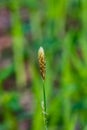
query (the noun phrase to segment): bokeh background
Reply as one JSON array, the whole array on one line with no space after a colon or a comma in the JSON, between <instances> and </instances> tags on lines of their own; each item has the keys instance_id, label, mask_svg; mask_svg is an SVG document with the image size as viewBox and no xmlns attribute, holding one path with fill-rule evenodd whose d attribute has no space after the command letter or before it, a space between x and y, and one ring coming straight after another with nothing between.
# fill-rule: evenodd
<instances>
[{"instance_id":1,"label":"bokeh background","mask_svg":"<svg viewBox=\"0 0 87 130\"><path fill-rule=\"evenodd\" d=\"M48 130L87 130L87 1L85 0L0 0L0 130L44 130L41 102L43 97L42 92L42 82L39 70L38 63L37 53L40 46L44 47L46 58L46 79L45 83L46 91L47 102L48 120Z\"/></svg>"}]
</instances>

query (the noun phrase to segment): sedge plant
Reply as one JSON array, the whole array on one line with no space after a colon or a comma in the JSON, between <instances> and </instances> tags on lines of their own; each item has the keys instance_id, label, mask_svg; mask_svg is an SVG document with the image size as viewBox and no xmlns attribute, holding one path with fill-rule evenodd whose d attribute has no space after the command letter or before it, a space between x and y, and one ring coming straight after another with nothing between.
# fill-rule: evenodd
<instances>
[{"instance_id":1,"label":"sedge plant","mask_svg":"<svg viewBox=\"0 0 87 130\"><path fill-rule=\"evenodd\" d=\"M43 47L40 47L38 53L38 58L40 70L41 75L43 84L43 98L42 105L42 109L44 120L45 130L48 130L47 123L47 116L46 103L46 96L45 87L45 83L46 69L46 64L44 51Z\"/></svg>"}]
</instances>

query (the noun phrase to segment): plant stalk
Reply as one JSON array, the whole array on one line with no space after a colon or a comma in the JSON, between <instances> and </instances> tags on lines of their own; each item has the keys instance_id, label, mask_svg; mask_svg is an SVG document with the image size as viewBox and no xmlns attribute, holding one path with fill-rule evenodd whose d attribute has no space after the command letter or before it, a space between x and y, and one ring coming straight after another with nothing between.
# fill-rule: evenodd
<instances>
[{"instance_id":1,"label":"plant stalk","mask_svg":"<svg viewBox=\"0 0 87 130\"><path fill-rule=\"evenodd\" d=\"M47 118L46 105L46 99L45 86L45 80L43 80L43 112L44 120L45 130L48 130L47 123Z\"/></svg>"}]
</instances>

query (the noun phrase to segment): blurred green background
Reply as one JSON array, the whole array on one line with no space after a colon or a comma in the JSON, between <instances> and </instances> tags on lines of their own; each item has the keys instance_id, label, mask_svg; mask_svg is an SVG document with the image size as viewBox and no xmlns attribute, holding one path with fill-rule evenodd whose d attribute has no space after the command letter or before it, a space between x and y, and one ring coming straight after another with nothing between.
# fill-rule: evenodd
<instances>
[{"instance_id":1,"label":"blurred green background","mask_svg":"<svg viewBox=\"0 0 87 130\"><path fill-rule=\"evenodd\" d=\"M42 82L41 77L39 71L37 54L40 46L43 46L46 56L46 79L45 83L46 91L47 102L48 120L48 130L87 130L87 1L85 0L0 0L0 130L44 130L43 120L42 113L41 105L42 97Z\"/></svg>"}]
</instances>

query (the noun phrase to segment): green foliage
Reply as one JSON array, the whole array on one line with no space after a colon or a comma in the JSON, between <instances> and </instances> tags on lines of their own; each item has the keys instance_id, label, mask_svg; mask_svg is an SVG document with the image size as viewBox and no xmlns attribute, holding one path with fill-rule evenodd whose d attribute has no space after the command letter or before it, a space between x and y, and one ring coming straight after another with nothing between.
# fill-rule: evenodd
<instances>
[{"instance_id":1,"label":"green foliage","mask_svg":"<svg viewBox=\"0 0 87 130\"><path fill-rule=\"evenodd\" d=\"M46 53L46 90L47 100L48 122L48 130L75 130L77 126L79 130L87 130L87 42L87 19L86 15L87 11L87 4L86 0L42 0L44 1L28 0L15 0L11 1L9 6L12 10L11 15L12 25L12 29L11 33L13 40L13 48L14 56L13 60L14 60L13 64L6 68L0 71L0 87L4 88L2 84L7 77L14 71L16 75L16 81L18 89L16 91L18 92L6 92L5 93L3 89L0 94L0 109L3 108L2 115L4 121L0 124L0 130L14 130L18 129L18 123L20 120L29 119L31 123L31 130L44 130L43 124L41 104L42 96L42 85L41 80L39 75L39 71L37 63L37 51L40 45L43 46ZM27 91L31 91L33 96L34 102L32 102L33 108L32 106L32 111L25 112L19 101L20 100L21 86L25 88L26 80L24 60L25 56L27 59L29 64L28 65L30 72L29 76L31 76L32 83L31 88ZM27 41L25 37L24 37L26 29L22 30L23 24L20 19L20 15L19 10L22 5L25 5L29 10L30 20L29 27L32 37L33 41ZM19 113L17 118L14 113Z\"/></svg>"}]
</instances>

